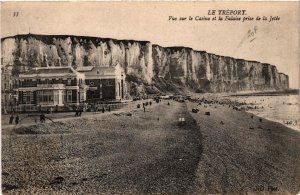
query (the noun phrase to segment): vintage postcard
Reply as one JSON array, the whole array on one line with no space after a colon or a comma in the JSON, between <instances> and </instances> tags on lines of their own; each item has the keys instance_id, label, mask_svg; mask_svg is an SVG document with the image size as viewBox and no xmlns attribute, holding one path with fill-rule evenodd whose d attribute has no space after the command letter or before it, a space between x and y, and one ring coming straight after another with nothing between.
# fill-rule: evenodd
<instances>
[{"instance_id":1,"label":"vintage postcard","mask_svg":"<svg viewBox=\"0 0 300 195\"><path fill-rule=\"evenodd\" d=\"M298 194L300 190L299 43L299 2L158 2L1 2L1 11L1 185L3 194L220 194Z\"/></svg>"}]
</instances>

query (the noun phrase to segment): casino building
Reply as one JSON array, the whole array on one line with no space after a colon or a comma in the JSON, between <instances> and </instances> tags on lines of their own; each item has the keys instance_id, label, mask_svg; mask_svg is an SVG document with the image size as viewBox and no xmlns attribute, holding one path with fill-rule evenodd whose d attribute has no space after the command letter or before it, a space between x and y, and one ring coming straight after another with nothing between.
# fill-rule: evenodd
<instances>
[{"instance_id":1,"label":"casino building","mask_svg":"<svg viewBox=\"0 0 300 195\"><path fill-rule=\"evenodd\" d=\"M85 75L78 72L71 67L40 67L38 68L34 68L25 73L20 74L18 80L18 95L19 105L31 105L50 106L77 105L81 102L85 101L87 88L85 84Z\"/></svg>"},{"instance_id":2,"label":"casino building","mask_svg":"<svg viewBox=\"0 0 300 195\"><path fill-rule=\"evenodd\" d=\"M82 66L77 68L76 70L71 67L63 67L59 66L49 67L40 67L32 69L19 75L17 82L18 103L22 108L26 107L27 110L34 110L33 107L55 107L75 105L77 106L83 103L95 103L107 101L114 102L121 102L124 98L125 73L118 63L115 67Z\"/></svg>"}]
</instances>

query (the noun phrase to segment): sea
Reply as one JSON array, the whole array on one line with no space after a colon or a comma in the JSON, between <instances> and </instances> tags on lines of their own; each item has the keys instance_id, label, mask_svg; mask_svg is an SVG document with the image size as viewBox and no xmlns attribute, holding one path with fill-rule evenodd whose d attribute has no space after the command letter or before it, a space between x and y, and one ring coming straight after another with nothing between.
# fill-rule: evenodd
<instances>
[{"instance_id":1,"label":"sea","mask_svg":"<svg viewBox=\"0 0 300 195\"><path fill-rule=\"evenodd\" d=\"M295 130L300 131L300 122L299 105L300 95L277 95L275 96L238 96L230 97L231 100L240 102L244 102L252 107L256 107L258 109L251 109L247 111L261 117L284 124L286 126Z\"/></svg>"}]
</instances>

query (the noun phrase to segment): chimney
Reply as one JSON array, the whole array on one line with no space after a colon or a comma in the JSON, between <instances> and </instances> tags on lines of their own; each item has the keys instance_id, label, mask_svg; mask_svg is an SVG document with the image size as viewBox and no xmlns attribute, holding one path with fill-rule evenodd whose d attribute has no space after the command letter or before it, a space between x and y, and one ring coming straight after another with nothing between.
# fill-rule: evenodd
<instances>
[{"instance_id":1,"label":"chimney","mask_svg":"<svg viewBox=\"0 0 300 195\"><path fill-rule=\"evenodd\" d=\"M47 67L49 67L48 61L47 58L47 54L44 54L43 59L43 65Z\"/></svg>"},{"instance_id":2,"label":"chimney","mask_svg":"<svg viewBox=\"0 0 300 195\"><path fill-rule=\"evenodd\" d=\"M61 58L59 56L57 62L58 60L58 66L61 67Z\"/></svg>"}]
</instances>

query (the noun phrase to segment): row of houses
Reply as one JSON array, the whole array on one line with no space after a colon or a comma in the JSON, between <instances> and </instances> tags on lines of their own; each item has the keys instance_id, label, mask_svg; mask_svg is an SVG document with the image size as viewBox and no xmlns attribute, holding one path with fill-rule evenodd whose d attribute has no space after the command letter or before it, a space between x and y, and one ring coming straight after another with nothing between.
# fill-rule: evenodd
<instances>
[{"instance_id":1,"label":"row of houses","mask_svg":"<svg viewBox=\"0 0 300 195\"><path fill-rule=\"evenodd\" d=\"M126 91L125 86L125 75L124 71L118 63L115 67L100 67L88 66L78 67L76 70L71 67L38 67L22 73L15 77L12 76L12 66L7 66L2 69L2 88L1 94L2 108L8 110L12 110L14 106L34 106L53 107L71 105L79 105L84 102L94 102L109 101L120 102L124 100Z\"/></svg>"}]
</instances>

